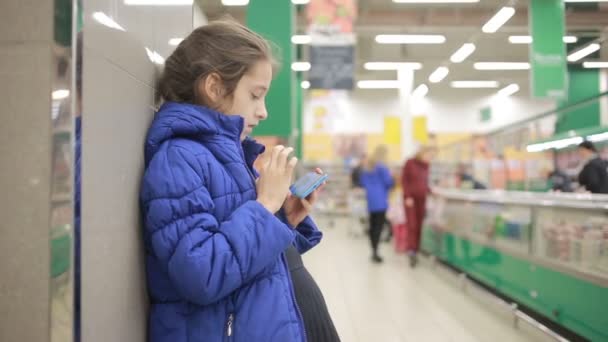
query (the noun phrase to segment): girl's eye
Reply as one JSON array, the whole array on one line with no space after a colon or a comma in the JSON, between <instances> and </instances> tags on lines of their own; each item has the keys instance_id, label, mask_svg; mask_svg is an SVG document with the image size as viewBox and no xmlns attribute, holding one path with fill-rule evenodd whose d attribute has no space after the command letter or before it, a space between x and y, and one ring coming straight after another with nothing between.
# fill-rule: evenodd
<instances>
[{"instance_id":1,"label":"girl's eye","mask_svg":"<svg viewBox=\"0 0 608 342\"><path fill-rule=\"evenodd\" d=\"M260 96L254 95L256 94L251 94L252 98L252 99L256 100L260 99Z\"/></svg>"}]
</instances>

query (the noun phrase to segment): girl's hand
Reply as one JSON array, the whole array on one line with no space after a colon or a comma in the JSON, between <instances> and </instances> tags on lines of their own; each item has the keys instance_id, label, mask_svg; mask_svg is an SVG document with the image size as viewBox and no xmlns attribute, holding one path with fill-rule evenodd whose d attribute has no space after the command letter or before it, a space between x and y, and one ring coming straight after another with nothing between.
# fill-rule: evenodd
<instances>
[{"instance_id":1,"label":"girl's hand","mask_svg":"<svg viewBox=\"0 0 608 342\"><path fill-rule=\"evenodd\" d=\"M269 161L260 171L260 176L256 182L257 194L258 194L257 201L263 205L269 211L274 214L279 211L289 193L289 186L290 186L294 170L298 160L294 157L288 158L294 148L285 148L284 146L278 145L273 148Z\"/></svg>"}]
</instances>

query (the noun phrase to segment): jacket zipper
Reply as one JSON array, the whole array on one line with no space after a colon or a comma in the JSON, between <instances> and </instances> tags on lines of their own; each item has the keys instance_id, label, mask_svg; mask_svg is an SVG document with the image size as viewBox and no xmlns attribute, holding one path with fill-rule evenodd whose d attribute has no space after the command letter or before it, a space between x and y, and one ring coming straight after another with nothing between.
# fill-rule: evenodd
<instances>
[{"instance_id":1,"label":"jacket zipper","mask_svg":"<svg viewBox=\"0 0 608 342\"><path fill-rule=\"evenodd\" d=\"M293 304L296 310L297 317L299 321L299 326L301 334L303 338L303 342L307 342L307 338L306 331L304 327L304 323L301 312L298 305L296 300L292 281L289 269L285 255L285 253L282 253L281 256L284 267L286 269L286 273L289 285L291 298Z\"/></svg>"},{"instance_id":2,"label":"jacket zipper","mask_svg":"<svg viewBox=\"0 0 608 342\"><path fill-rule=\"evenodd\" d=\"M232 313L230 313L228 317L227 323L226 326L226 334L228 338L228 340L231 340L232 338L233 332L234 314Z\"/></svg>"}]
</instances>

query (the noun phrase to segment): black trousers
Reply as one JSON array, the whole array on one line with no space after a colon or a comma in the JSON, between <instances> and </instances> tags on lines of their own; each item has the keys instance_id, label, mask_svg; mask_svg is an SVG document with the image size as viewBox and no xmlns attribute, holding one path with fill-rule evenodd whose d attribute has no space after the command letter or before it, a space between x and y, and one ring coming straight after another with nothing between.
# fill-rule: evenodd
<instances>
[{"instance_id":1,"label":"black trousers","mask_svg":"<svg viewBox=\"0 0 608 342\"><path fill-rule=\"evenodd\" d=\"M379 242L384 225L386 221L386 211L379 212L371 212L369 221L370 227L370 234L369 234L373 255L377 255Z\"/></svg>"}]
</instances>

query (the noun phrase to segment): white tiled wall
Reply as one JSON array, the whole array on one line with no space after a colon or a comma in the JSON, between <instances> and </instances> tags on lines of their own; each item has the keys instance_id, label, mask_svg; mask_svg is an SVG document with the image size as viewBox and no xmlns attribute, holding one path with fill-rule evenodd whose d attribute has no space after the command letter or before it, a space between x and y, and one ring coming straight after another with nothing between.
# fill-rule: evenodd
<instances>
[{"instance_id":1,"label":"white tiled wall","mask_svg":"<svg viewBox=\"0 0 608 342\"><path fill-rule=\"evenodd\" d=\"M128 6L117 0L87 0L85 7L84 19L83 94L82 210L82 337L85 342L108 341L146 341L147 299L138 200L140 180L143 169L143 150L145 135L153 115L154 97L154 86L160 66L150 60L148 51L154 52L166 59L174 47L167 44L170 38L183 37L192 30L192 8L188 6ZM93 16L99 11L125 30L120 30L102 25Z\"/></svg>"}]
</instances>

